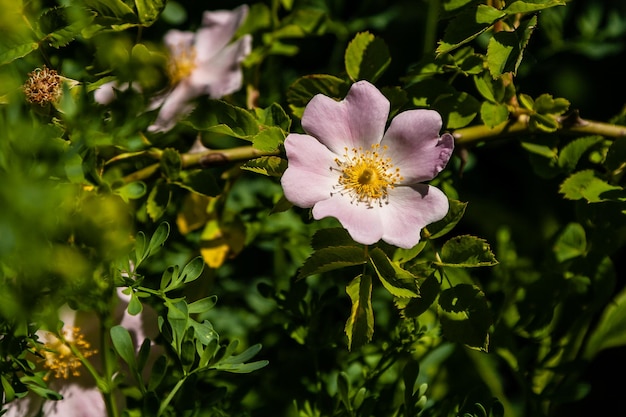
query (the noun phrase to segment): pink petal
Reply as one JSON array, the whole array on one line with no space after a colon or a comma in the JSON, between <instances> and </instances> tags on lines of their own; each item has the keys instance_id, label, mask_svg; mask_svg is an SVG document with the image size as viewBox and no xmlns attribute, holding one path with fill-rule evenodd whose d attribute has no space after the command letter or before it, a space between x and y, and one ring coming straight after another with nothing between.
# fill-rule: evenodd
<instances>
[{"instance_id":1,"label":"pink petal","mask_svg":"<svg viewBox=\"0 0 626 417\"><path fill-rule=\"evenodd\" d=\"M382 208L377 206L373 207L369 207L364 204L357 204L351 201L351 197L348 195L333 194L332 198L316 203L312 211L314 218L318 220L327 217L335 217L348 232L354 241L366 245L373 244L380 240L383 235L383 223L381 219Z\"/></svg>"},{"instance_id":2,"label":"pink petal","mask_svg":"<svg viewBox=\"0 0 626 417\"><path fill-rule=\"evenodd\" d=\"M384 233L382 239L388 243L403 248L411 248L419 242L421 229L430 224L443 218L448 213L449 203L445 194L437 188L423 184L418 184L411 187L401 186L390 190L389 197L389 204L384 207L384 212L382 219Z\"/></svg>"},{"instance_id":3,"label":"pink petal","mask_svg":"<svg viewBox=\"0 0 626 417\"><path fill-rule=\"evenodd\" d=\"M441 138L439 133L442 126L441 116L434 110L410 110L401 113L394 117L381 143L388 147L386 155L390 157L395 166L400 169L400 174L404 177L403 184L409 184L427 181L435 177L446 165L452 153L454 146L454 140L451 134L444 134Z\"/></svg>"},{"instance_id":4,"label":"pink petal","mask_svg":"<svg viewBox=\"0 0 626 417\"><path fill-rule=\"evenodd\" d=\"M327 148L311 136L299 134L289 134L284 143L288 159L288 167L280 180L287 200L299 207L309 208L319 201L330 198L331 189L337 182L337 173L330 170L336 156Z\"/></svg>"},{"instance_id":5,"label":"pink petal","mask_svg":"<svg viewBox=\"0 0 626 417\"><path fill-rule=\"evenodd\" d=\"M202 61L206 61L210 59L214 56L230 42L238 28L243 22L247 16L248 12L248 5L242 5L232 10L205 11L203 15L202 27L198 30L196 38L196 51L198 60Z\"/></svg>"},{"instance_id":6,"label":"pink petal","mask_svg":"<svg viewBox=\"0 0 626 417\"><path fill-rule=\"evenodd\" d=\"M162 102L159 112L155 121L147 130L153 133L164 132L173 128L175 124L193 109L193 104L189 102L198 97L198 92L187 82L183 81L175 86L165 97Z\"/></svg>"},{"instance_id":7,"label":"pink petal","mask_svg":"<svg viewBox=\"0 0 626 417\"><path fill-rule=\"evenodd\" d=\"M95 385L87 387L77 384L65 384L60 387L53 387L53 389L58 389L60 394L63 395L63 399L59 401L45 401L43 408L43 415L47 417L102 417L107 415L106 407L102 395Z\"/></svg>"},{"instance_id":8,"label":"pink petal","mask_svg":"<svg viewBox=\"0 0 626 417\"><path fill-rule=\"evenodd\" d=\"M198 62L197 66L191 74L190 78L190 82L199 94L207 94L212 98L218 99L224 96L237 91L241 88L243 76L240 65L244 58L250 53L252 46L252 37L249 35L245 35L237 41L227 46L221 50L208 61Z\"/></svg>"},{"instance_id":9,"label":"pink petal","mask_svg":"<svg viewBox=\"0 0 626 417\"><path fill-rule=\"evenodd\" d=\"M6 417L34 417L39 415L39 411L44 401L43 398L35 394L30 393L25 398L17 399L4 406L7 408L7 413L2 416Z\"/></svg>"},{"instance_id":10,"label":"pink petal","mask_svg":"<svg viewBox=\"0 0 626 417\"><path fill-rule=\"evenodd\" d=\"M164 43L169 50L172 57L176 57L183 53L190 51L194 44L196 34L193 32L185 31L181 31L174 29L167 31L164 37Z\"/></svg>"},{"instance_id":11,"label":"pink petal","mask_svg":"<svg viewBox=\"0 0 626 417\"><path fill-rule=\"evenodd\" d=\"M373 85L366 81L360 81L353 84L344 100L338 102L326 96L319 94L312 98L305 108L302 119L302 127L309 134L315 137L335 153L342 155L345 147L369 149L371 145L379 143L382 139L389 112L390 104L383 94Z\"/></svg>"}]
</instances>

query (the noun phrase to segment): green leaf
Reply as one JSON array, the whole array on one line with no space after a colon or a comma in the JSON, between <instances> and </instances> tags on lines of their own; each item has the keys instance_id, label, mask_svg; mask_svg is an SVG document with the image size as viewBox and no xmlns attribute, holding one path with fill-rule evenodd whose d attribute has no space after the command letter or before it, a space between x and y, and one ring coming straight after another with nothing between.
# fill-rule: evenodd
<instances>
[{"instance_id":1,"label":"green leaf","mask_svg":"<svg viewBox=\"0 0 626 417\"><path fill-rule=\"evenodd\" d=\"M348 246L332 246L334 247L323 248L316 251L305 261L298 274L298 278L303 278L308 276L346 267L365 264L367 260L364 251L362 247Z\"/></svg>"},{"instance_id":2,"label":"green leaf","mask_svg":"<svg viewBox=\"0 0 626 417\"><path fill-rule=\"evenodd\" d=\"M369 342L373 336L374 330L374 318L371 300L372 288L372 281L370 276L366 275L359 275L347 285L346 291L351 300L352 304L351 313L347 321L344 329L348 339L348 347L350 350L355 349Z\"/></svg>"},{"instance_id":3,"label":"green leaf","mask_svg":"<svg viewBox=\"0 0 626 417\"><path fill-rule=\"evenodd\" d=\"M120 187L115 189L114 192L122 198L126 203L130 200L134 200L138 199L142 197L146 194L147 190L147 186L144 182L140 181L136 181L124 185Z\"/></svg>"},{"instance_id":4,"label":"green leaf","mask_svg":"<svg viewBox=\"0 0 626 417\"><path fill-rule=\"evenodd\" d=\"M587 247L586 234L583 226L578 223L569 223L558 237L554 245L553 250L558 261L561 262L581 256L585 256Z\"/></svg>"},{"instance_id":5,"label":"green leaf","mask_svg":"<svg viewBox=\"0 0 626 417\"><path fill-rule=\"evenodd\" d=\"M179 178L182 167L182 160L179 152L172 148L167 148L163 150L160 161L160 170L169 180L174 181Z\"/></svg>"},{"instance_id":6,"label":"green leaf","mask_svg":"<svg viewBox=\"0 0 626 417\"><path fill-rule=\"evenodd\" d=\"M143 305L142 304L138 298L134 293L132 293L128 306L128 312L129 314L134 316L141 313L143 309Z\"/></svg>"},{"instance_id":7,"label":"green leaf","mask_svg":"<svg viewBox=\"0 0 626 417\"><path fill-rule=\"evenodd\" d=\"M198 130L208 132L215 135L220 135L252 141L252 138L259 133L259 125L254 116L248 111L242 108L232 105L221 100L214 100L207 99L199 101L198 105L186 120L193 127Z\"/></svg>"},{"instance_id":8,"label":"green leaf","mask_svg":"<svg viewBox=\"0 0 626 417\"><path fill-rule=\"evenodd\" d=\"M509 72L516 74L522 59L524 50L526 47L533 31L537 24L537 16L532 16L531 18L523 21L520 24L513 32L502 31L495 33L493 37L489 40L487 51L487 60L489 70L493 78L498 78L504 73Z\"/></svg>"},{"instance_id":9,"label":"green leaf","mask_svg":"<svg viewBox=\"0 0 626 417\"><path fill-rule=\"evenodd\" d=\"M341 227L337 227L333 228L329 228L317 230L314 234L311 243L312 248L315 250L336 246L356 246L361 248L365 248L362 245L355 243L347 231L347 230Z\"/></svg>"},{"instance_id":10,"label":"green leaf","mask_svg":"<svg viewBox=\"0 0 626 417\"><path fill-rule=\"evenodd\" d=\"M180 187L199 194L211 197L221 194L222 189L218 184L213 173L209 170L205 169L197 169L193 170L185 170L180 173L180 180L172 183Z\"/></svg>"},{"instance_id":11,"label":"green leaf","mask_svg":"<svg viewBox=\"0 0 626 417\"><path fill-rule=\"evenodd\" d=\"M189 315L186 302L183 300L172 300L168 299L164 302L167 308L167 320L170 326L172 333L172 346L179 355L182 353L182 343L188 327Z\"/></svg>"},{"instance_id":12,"label":"green leaf","mask_svg":"<svg viewBox=\"0 0 626 417\"><path fill-rule=\"evenodd\" d=\"M15 46L3 51L0 55L0 66L4 65L13 61L19 58L21 58L29 54L35 50L38 49L39 45L37 42L29 42Z\"/></svg>"},{"instance_id":13,"label":"green leaf","mask_svg":"<svg viewBox=\"0 0 626 417\"><path fill-rule=\"evenodd\" d=\"M291 124L291 120L282 107L277 103L273 103L265 109L255 108L256 115L260 124L267 126L272 126L277 127L286 132L290 131Z\"/></svg>"},{"instance_id":14,"label":"green leaf","mask_svg":"<svg viewBox=\"0 0 626 417\"><path fill-rule=\"evenodd\" d=\"M180 276L183 283L188 283L194 281L200 277L204 268L204 262L202 257L198 256L185 265L182 271Z\"/></svg>"},{"instance_id":15,"label":"green leaf","mask_svg":"<svg viewBox=\"0 0 626 417\"><path fill-rule=\"evenodd\" d=\"M163 291L169 291L170 287L173 282L179 282L179 269L178 265L173 265L175 266L170 266L166 268L162 275L160 282L160 289Z\"/></svg>"},{"instance_id":16,"label":"green leaf","mask_svg":"<svg viewBox=\"0 0 626 417\"><path fill-rule=\"evenodd\" d=\"M134 11L132 8L121 0L84 0L85 5L97 12L101 17L116 18L116 23L121 23L126 22L126 19L131 19L135 16Z\"/></svg>"},{"instance_id":17,"label":"green leaf","mask_svg":"<svg viewBox=\"0 0 626 417\"><path fill-rule=\"evenodd\" d=\"M155 184L148 196L146 206L147 212L152 221L156 221L163 216L170 202L171 194L170 186L162 180L158 180Z\"/></svg>"},{"instance_id":18,"label":"green leaf","mask_svg":"<svg viewBox=\"0 0 626 417\"><path fill-rule=\"evenodd\" d=\"M626 327L626 289L623 289L605 308L599 321L591 333L584 351L584 357L591 360L602 350L626 345L626 333L624 330Z\"/></svg>"},{"instance_id":19,"label":"green leaf","mask_svg":"<svg viewBox=\"0 0 626 417\"><path fill-rule=\"evenodd\" d=\"M472 348L487 351L489 342L488 330L492 324L492 317L483 292L478 288L468 284L457 284L459 285L443 290L439 298L440 316L443 335L448 339L455 342L462 343Z\"/></svg>"},{"instance_id":20,"label":"green leaf","mask_svg":"<svg viewBox=\"0 0 626 417\"><path fill-rule=\"evenodd\" d=\"M219 364L215 366L215 369L233 373L248 373L253 372L266 366L269 364L269 360L263 360L242 364Z\"/></svg>"},{"instance_id":21,"label":"green leaf","mask_svg":"<svg viewBox=\"0 0 626 417\"><path fill-rule=\"evenodd\" d=\"M167 358L163 355L158 357L151 369L151 370L148 382L148 391L154 391L158 387L163 380L168 370L167 362Z\"/></svg>"},{"instance_id":22,"label":"green leaf","mask_svg":"<svg viewBox=\"0 0 626 417\"><path fill-rule=\"evenodd\" d=\"M481 4L476 8L470 8L456 15L447 25L443 38L439 43L436 52L439 55L447 53L471 41L491 27L491 25L507 14L493 7Z\"/></svg>"},{"instance_id":23,"label":"green leaf","mask_svg":"<svg viewBox=\"0 0 626 417\"><path fill-rule=\"evenodd\" d=\"M428 310L437 298L440 292L440 284L433 272L426 279L419 287L420 295L419 297L415 298L396 300L396 306L401 310L404 317L411 318L416 318Z\"/></svg>"},{"instance_id":24,"label":"green leaf","mask_svg":"<svg viewBox=\"0 0 626 417\"><path fill-rule=\"evenodd\" d=\"M165 222L161 222L157 228L151 238L148 245L148 257L161 249L164 243L167 239L169 237L170 229L169 223Z\"/></svg>"},{"instance_id":25,"label":"green leaf","mask_svg":"<svg viewBox=\"0 0 626 417\"><path fill-rule=\"evenodd\" d=\"M296 80L288 89L286 95L290 108L296 117L301 117L305 107L312 98L317 94L321 94L338 99L345 97L351 84L344 80L330 75L320 74L314 74L302 77Z\"/></svg>"},{"instance_id":26,"label":"green leaf","mask_svg":"<svg viewBox=\"0 0 626 417\"><path fill-rule=\"evenodd\" d=\"M595 203L610 200L611 192L623 191L621 187L608 184L607 182L597 177L593 170L583 170L573 174L564 181L560 186L559 191L566 199L575 200L585 199L590 203Z\"/></svg>"},{"instance_id":27,"label":"green leaf","mask_svg":"<svg viewBox=\"0 0 626 417\"><path fill-rule=\"evenodd\" d=\"M393 253L393 261L399 264L405 263L413 259L420 254L427 244L427 240L421 240L420 242L411 248L407 249L401 248L396 248Z\"/></svg>"},{"instance_id":28,"label":"green leaf","mask_svg":"<svg viewBox=\"0 0 626 417\"><path fill-rule=\"evenodd\" d=\"M129 366L133 370L137 370L137 365L135 355L135 349L130 334L127 329L119 325L110 328L110 334L114 348L118 354Z\"/></svg>"},{"instance_id":29,"label":"green leaf","mask_svg":"<svg viewBox=\"0 0 626 417\"><path fill-rule=\"evenodd\" d=\"M567 1L563 0L517 0L510 3L504 10L507 14L530 13L561 5L565 5Z\"/></svg>"},{"instance_id":30,"label":"green leaf","mask_svg":"<svg viewBox=\"0 0 626 417\"><path fill-rule=\"evenodd\" d=\"M569 101L563 98L553 98L552 95L544 93L535 99L533 108L537 113L549 115L558 115L562 114L567 111L570 105Z\"/></svg>"},{"instance_id":31,"label":"green leaf","mask_svg":"<svg viewBox=\"0 0 626 417\"><path fill-rule=\"evenodd\" d=\"M504 122L508 119L509 113L508 108L506 104L496 103L492 103L486 101L482 103L480 111L482 121L489 127L492 128Z\"/></svg>"},{"instance_id":32,"label":"green leaf","mask_svg":"<svg viewBox=\"0 0 626 417\"><path fill-rule=\"evenodd\" d=\"M262 348L261 344L255 344L246 349L245 351L237 355L233 355L228 357L221 361L221 363L236 364L240 364L245 362L249 360L255 356L260 352Z\"/></svg>"},{"instance_id":33,"label":"green leaf","mask_svg":"<svg viewBox=\"0 0 626 417\"><path fill-rule=\"evenodd\" d=\"M498 263L486 240L468 235L464 235L455 237L447 241L443 246L441 250L441 265L456 267L469 267L492 266Z\"/></svg>"},{"instance_id":34,"label":"green leaf","mask_svg":"<svg viewBox=\"0 0 626 417\"><path fill-rule=\"evenodd\" d=\"M589 137L584 137L573 140L563 147L559 153L558 160L558 165L568 172L574 171L581 157L590 149L599 142L602 142L602 138L598 136L587 136Z\"/></svg>"},{"instance_id":35,"label":"green leaf","mask_svg":"<svg viewBox=\"0 0 626 417\"><path fill-rule=\"evenodd\" d=\"M433 108L438 111L443 115L447 116L446 127L448 129L455 129L463 127L467 125L473 120L480 110L480 103L477 99L466 93L463 92L452 95L447 95L433 103Z\"/></svg>"},{"instance_id":36,"label":"green leaf","mask_svg":"<svg viewBox=\"0 0 626 417\"><path fill-rule=\"evenodd\" d=\"M285 133L280 127L274 126L264 127L264 128L252 138L253 147L263 152L273 152L277 151L284 141L285 137Z\"/></svg>"},{"instance_id":37,"label":"green leaf","mask_svg":"<svg viewBox=\"0 0 626 417\"><path fill-rule=\"evenodd\" d=\"M206 297L193 302L188 305L188 310L189 314L193 314L204 313L208 311L214 307L217 302L217 296L212 296Z\"/></svg>"},{"instance_id":38,"label":"green leaf","mask_svg":"<svg viewBox=\"0 0 626 417\"><path fill-rule=\"evenodd\" d=\"M54 7L41 14L38 21L40 30L47 34L43 41L54 48L58 48L66 46L78 36L80 35L82 30L89 26L93 20L94 15L76 7Z\"/></svg>"},{"instance_id":39,"label":"green leaf","mask_svg":"<svg viewBox=\"0 0 626 417\"><path fill-rule=\"evenodd\" d=\"M0 374L0 378L2 389L3 398L4 402L8 403L14 400L15 396L15 391L8 380L4 377L6 376Z\"/></svg>"},{"instance_id":40,"label":"green leaf","mask_svg":"<svg viewBox=\"0 0 626 417\"><path fill-rule=\"evenodd\" d=\"M481 95L487 100L492 103L501 103L504 98L505 93L505 89L504 84L501 78L494 79L484 72L479 76L477 75L473 77L475 86Z\"/></svg>"},{"instance_id":41,"label":"green leaf","mask_svg":"<svg viewBox=\"0 0 626 417\"><path fill-rule=\"evenodd\" d=\"M391 261L383 251L379 248L374 248L370 253L370 261L376 273L383 285L393 296L403 298L414 298L419 296L419 290L416 283L418 279L409 272L399 267L396 263Z\"/></svg>"},{"instance_id":42,"label":"green leaf","mask_svg":"<svg viewBox=\"0 0 626 417\"><path fill-rule=\"evenodd\" d=\"M357 34L348 45L346 50L344 59L346 71L352 81L367 80L374 82L380 77L389 65L391 61L391 57L387 46L381 38L376 37L372 34L368 32L362 32Z\"/></svg>"},{"instance_id":43,"label":"green leaf","mask_svg":"<svg viewBox=\"0 0 626 417\"><path fill-rule=\"evenodd\" d=\"M452 199L449 199L449 210L443 219L429 225L426 229L426 235L428 239L434 239L442 236L446 234L454 228L462 218L464 216L467 205L467 203Z\"/></svg>"},{"instance_id":44,"label":"green leaf","mask_svg":"<svg viewBox=\"0 0 626 417\"><path fill-rule=\"evenodd\" d=\"M134 0L139 20L143 26L149 26L153 24L158 18L160 14L163 10L165 8L166 2L165 0Z\"/></svg>"},{"instance_id":45,"label":"green leaf","mask_svg":"<svg viewBox=\"0 0 626 417\"><path fill-rule=\"evenodd\" d=\"M243 164L240 168L260 174L275 177L279 177L283 174L287 167L287 161L281 157L275 156L265 156L253 159L252 159Z\"/></svg>"},{"instance_id":46,"label":"green leaf","mask_svg":"<svg viewBox=\"0 0 626 417\"><path fill-rule=\"evenodd\" d=\"M28 385L29 390L41 397L49 400L58 401L63 399L63 396L57 392L51 389L35 385Z\"/></svg>"}]
</instances>

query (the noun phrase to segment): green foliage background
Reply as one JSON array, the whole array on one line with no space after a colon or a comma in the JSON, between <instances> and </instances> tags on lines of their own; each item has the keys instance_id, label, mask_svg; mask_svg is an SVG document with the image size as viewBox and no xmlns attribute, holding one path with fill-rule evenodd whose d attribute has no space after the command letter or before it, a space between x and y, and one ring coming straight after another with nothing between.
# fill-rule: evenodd
<instances>
[{"instance_id":1,"label":"green foliage background","mask_svg":"<svg viewBox=\"0 0 626 417\"><path fill-rule=\"evenodd\" d=\"M620 66L626 53L626 4L596 0L520 0L516 1L438 0L359 1L273 0L250 2L250 15L237 34L253 34L253 51L243 64L244 89L220 100L200 98L194 111L171 132L155 136L144 133L156 115L146 109L147 97L168 85L162 36L168 29L196 30L202 11L237 7L241 2L166 1L154 0L24 1L2 0L0 64L0 363L3 409L25 394L54 398L32 353L38 346L37 329L57 327L56 310L64 304L100 315L106 340L105 357L111 372L98 376L106 398L116 389L127 399L127 410L111 410L109 415L244 416L584 416L608 410L608 416L626 413L617 377L626 371L625 241L626 85ZM392 102L392 115L408 108L436 108L456 140L455 157L433 182L452 200L449 216L424 230L421 244L404 251L382 243L367 248L352 241L333 219L313 222L308 210L292 207L284 200L278 179L287 165L282 144L289 132L301 132L299 121L305 105L317 92L343 99L351 83L362 78L375 83ZM166 348L149 381L140 381L145 357L129 342L126 331L110 321L114 288L123 287L132 295L130 310L153 306L160 315L158 344ZM66 83L59 102L42 106L27 103L21 89L30 72L45 65L79 84ZM110 107L94 104L93 91L109 80L132 81L143 93L124 90ZM201 155L188 153L196 138L213 151ZM122 381L112 375L125 365L130 370Z\"/></svg>"}]
</instances>

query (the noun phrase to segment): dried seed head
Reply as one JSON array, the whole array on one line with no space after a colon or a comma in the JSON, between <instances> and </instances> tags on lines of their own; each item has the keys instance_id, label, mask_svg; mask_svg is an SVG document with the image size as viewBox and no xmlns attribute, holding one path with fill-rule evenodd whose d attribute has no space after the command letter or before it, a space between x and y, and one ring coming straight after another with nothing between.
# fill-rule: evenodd
<instances>
[{"instance_id":1,"label":"dried seed head","mask_svg":"<svg viewBox=\"0 0 626 417\"><path fill-rule=\"evenodd\" d=\"M56 102L60 98L62 88L61 77L57 72L44 66L43 68L38 68L28 74L28 79L22 87L27 100L31 103L37 104L43 106L47 104Z\"/></svg>"}]
</instances>

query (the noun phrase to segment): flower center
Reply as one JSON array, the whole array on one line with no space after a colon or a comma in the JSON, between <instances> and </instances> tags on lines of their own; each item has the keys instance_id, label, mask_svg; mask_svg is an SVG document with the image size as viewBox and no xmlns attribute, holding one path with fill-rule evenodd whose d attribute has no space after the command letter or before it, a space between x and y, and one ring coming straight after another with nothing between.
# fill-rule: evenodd
<instances>
[{"instance_id":1,"label":"flower center","mask_svg":"<svg viewBox=\"0 0 626 417\"><path fill-rule=\"evenodd\" d=\"M357 204L364 203L371 209L375 205L381 206L388 203L388 192L395 187L396 183L403 180L399 168L395 168L390 158L385 156L386 147L381 148L380 144L373 144L370 150L365 150L361 147L349 149L346 147L343 157L334 159L337 166L330 169L339 171L338 184L332 187L341 195L350 194L351 202Z\"/></svg>"},{"instance_id":2,"label":"flower center","mask_svg":"<svg viewBox=\"0 0 626 417\"><path fill-rule=\"evenodd\" d=\"M91 348L90 343L85 340L78 327L74 327L69 331L65 331L62 339L50 334L48 335L49 340L45 345L45 349L41 352L44 358L44 367L49 369L53 374L55 378L60 378L67 379L71 376L80 376L81 360L75 355L74 350L77 350L83 358L87 358L98 352ZM43 379L47 380L49 375Z\"/></svg>"},{"instance_id":3,"label":"flower center","mask_svg":"<svg viewBox=\"0 0 626 417\"><path fill-rule=\"evenodd\" d=\"M189 77L196 66L196 51L194 47L190 45L179 45L175 50L177 51L171 56L168 65L168 70L171 82L175 85L185 78Z\"/></svg>"}]
</instances>

